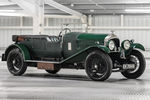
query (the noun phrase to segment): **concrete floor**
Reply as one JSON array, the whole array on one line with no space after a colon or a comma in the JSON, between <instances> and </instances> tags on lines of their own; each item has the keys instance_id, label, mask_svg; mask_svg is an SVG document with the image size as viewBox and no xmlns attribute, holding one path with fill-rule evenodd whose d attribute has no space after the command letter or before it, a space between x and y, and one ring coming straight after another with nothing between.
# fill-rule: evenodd
<instances>
[{"instance_id":1,"label":"concrete floor","mask_svg":"<svg viewBox=\"0 0 150 100\"><path fill-rule=\"evenodd\" d=\"M119 73L112 73L111 77L106 81L104 82L98 82L92 81L88 78L87 77L84 71L85 70L74 70L66 69L62 70L56 75L51 75L47 73L43 70L38 70L35 68L28 68L28 69L25 75L21 76L13 76L7 71L7 67L5 62L0 62L0 100L27 100L25 99L32 100L121 100L150 100L150 60L147 60L147 68L143 76L136 80L128 80L125 78Z\"/></svg>"}]
</instances>

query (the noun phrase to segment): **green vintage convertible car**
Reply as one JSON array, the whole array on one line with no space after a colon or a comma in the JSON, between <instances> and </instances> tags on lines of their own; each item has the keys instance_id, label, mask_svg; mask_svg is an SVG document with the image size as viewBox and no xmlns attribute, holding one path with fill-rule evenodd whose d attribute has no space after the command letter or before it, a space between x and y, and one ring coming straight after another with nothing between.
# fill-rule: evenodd
<instances>
[{"instance_id":1,"label":"green vintage convertible car","mask_svg":"<svg viewBox=\"0 0 150 100\"><path fill-rule=\"evenodd\" d=\"M87 74L92 80L99 81L103 81L107 79L108 79L112 72L121 72L121 74L127 78L131 79L135 79L139 77L143 74L144 71L146 66L144 57L140 51L138 50L142 50L145 51L145 50L142 44L136 43L135 44L133 40L125 40L121 42L120 41L116 35L112 34L97 34L89 33L69 32L65 33L67 34L62 34L62 32L60 32L59 36L37 35L13 35L12 38L13 42L14 40L14 44L10 45L2 56L2 61L7 61L7 64L9 72L14 75L23 75L27 68L27 66L37 67L39 69L43 69L47 72L51 74L56 74L62 68L66 68L85 69L85 70Z\"/></svg>"}]
</instances>

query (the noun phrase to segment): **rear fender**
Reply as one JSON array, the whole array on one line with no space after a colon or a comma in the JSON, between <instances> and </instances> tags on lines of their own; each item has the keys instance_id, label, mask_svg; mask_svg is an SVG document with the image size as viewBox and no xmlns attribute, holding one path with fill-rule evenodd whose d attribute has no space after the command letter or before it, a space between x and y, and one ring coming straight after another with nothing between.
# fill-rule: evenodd
<instances>
[{"instance_id":1,"label":"rear fender","mask_svg":"<svg viewBox=\"0 0 150 100\"><path fill-rule=\"evenodd\" d=\"M31 59L30 54L26 46L22 44L13 44L11 45L6 49L5 54L5 60L4 58L5 62L7 59L7 57L9 53L12 49L19 48L21 51L23 55L24 61L26 60L30 60Z\"/></svg>"}]
</instances>

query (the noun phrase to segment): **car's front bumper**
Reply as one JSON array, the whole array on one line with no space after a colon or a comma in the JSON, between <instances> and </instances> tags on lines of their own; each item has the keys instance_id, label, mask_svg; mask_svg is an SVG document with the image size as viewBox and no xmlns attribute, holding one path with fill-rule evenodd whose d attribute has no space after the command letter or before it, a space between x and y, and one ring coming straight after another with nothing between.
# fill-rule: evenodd
<instances>
[{"instance_id":1,"label":"car's front bumper","mask_svg":"<svg viewBox=\"0 0 150 100\"><path fill-rule=\"evenodd\" d=\"M6 61L6 57L5 54L2 54L2 61Z\"/></svg>"}]
</instances>

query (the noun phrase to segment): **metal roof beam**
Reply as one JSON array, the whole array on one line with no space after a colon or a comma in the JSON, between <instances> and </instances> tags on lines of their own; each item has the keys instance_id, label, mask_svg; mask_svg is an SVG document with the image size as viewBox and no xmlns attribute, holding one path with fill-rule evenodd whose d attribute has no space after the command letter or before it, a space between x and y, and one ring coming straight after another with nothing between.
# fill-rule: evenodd
<instances>
[{"instance_id":1,"label":"metal roof beam","mask_svg":"<svg viewBox=\"0 0 150 100\"><path fill-rule=\"evenodd\" d=\"M87 16L77 11L73 10L72 9L65 6L59 3L54 1L55 0L45 0L45 3L55 8L65 12L74 16L76 16L80 18L81 18L83 29L83 31L86 31L87 29L88 24L87 21Z\"/></svg>"},{"instance_id":2,"label":"metal roof beam","mask_svg":"<svg viewBox=\"0 0 150 100\"><path fill-rule=\"evenodd\" d=\"M33 1L29 0L10 0L20 6L24 11L24 12L33 17L33 34L43 34L44 32L44 1L42 0L31 0Z\"/></svg>"},{"instance_id":3,"label":"metal roof beam","mask_svg":"<svg viewBox=\"0 0 150 100\"><path fill-rule=\"evenodd\" d=\"M36 9L35 6L29 2L25 0L9 0L14 3L15 3L21 7L24 11L26 13L30 15L35 16L36 15L36 11L35 13Z\"/></svg>"},{"instance_id":4,"label":"metal roof beam","mask_svg":"<svg viewBox=\"0 0 150 100\"><path fill-rule=\"evenodd\" d=\"M65 12L70 14L74 16L77 16L82 17L84 15L82 13L78 12L67 7L56 2L52 0L45 0L45 3L53 7Z\"/></svg>"},{"instance_id":5,"label":"metal roof beam","mask_svg":"<svg viewBox=\"0 0 150 100\"><path fill-rule=\"evenodd\" d=\"M70 3L77 4L91 4L91 2L89 1L95 1L92 3L95 4L94 2L96 2L98 4L145 4L150 3L150 0L56 0L55 1L60 3L63 4L72 4Z\"/></svg>"}]
</instances>

